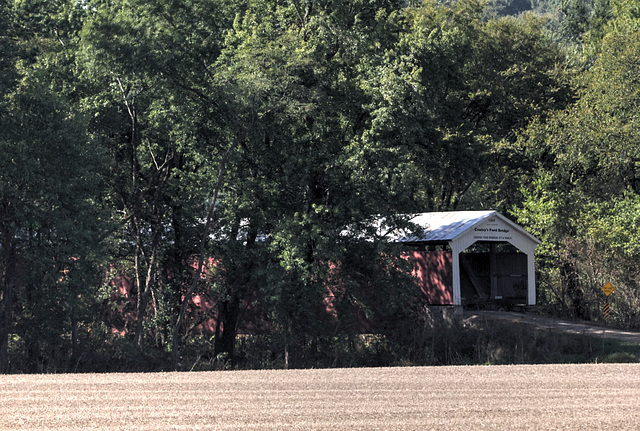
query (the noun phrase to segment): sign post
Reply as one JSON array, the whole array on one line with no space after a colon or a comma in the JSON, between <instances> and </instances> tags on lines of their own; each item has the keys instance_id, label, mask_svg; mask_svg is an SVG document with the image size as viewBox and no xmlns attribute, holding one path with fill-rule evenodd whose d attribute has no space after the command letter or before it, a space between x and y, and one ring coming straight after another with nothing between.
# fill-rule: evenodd
<instances>
[{"instance_id":1,"label":"sign post","mask_svg":"<svg viewBox=\"0 0 640 431\"><path fill-rule=\"evenodd\" d=\"M611 293L615 290L612 284L608 282L607 282L601 289L607 298L608 298ZM605 320L608 320L610 311L610 306L608 300L606 301L603 307L603 313Z\"/></svg>"}]
</instances>

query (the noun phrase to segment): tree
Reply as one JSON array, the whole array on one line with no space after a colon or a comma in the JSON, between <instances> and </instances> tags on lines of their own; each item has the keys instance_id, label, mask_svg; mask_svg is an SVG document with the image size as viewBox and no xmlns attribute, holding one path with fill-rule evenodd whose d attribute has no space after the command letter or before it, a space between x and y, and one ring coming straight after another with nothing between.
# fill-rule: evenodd
<instances>
[{"instance_id":1,"label":"tree","mask_svg":"<svg viewBox=\"0 0 640 431\"><path fill-rule=\"evenodd\" d=\"M218 54L224 20L212 11L221 10L222 2L110 2L98 6L83 31L82 75L85 87L84 107L92 119L89 130L109 151L112 158L109 203L122 227L113 252L116 259L125 262L131 258L131 270L137 291L133 343L139 351L143 351L149 309L155 312L157 336L165 340L172 334L165 328L175 316L193 256L197 253L201 227L199 222L206 214L206 201L211 189L211 178L224 150L224 138L218 136L220 107L216 106L216 83L211 81L210 68ZM164 315L157 314L160 309L166 310ZM166 303L157 303L163 297Z\"/></svg>"},{"instance_id":2,"label":"tree","mask_svg":"<svg viewBox=\"0 0 640 431\"><path fill-rule=\"evenodd\" d=\"M100 177L101 153L99 148L89 149L91 144L83 126L85 118L70 104L69 93L57 78L68 72L69 60L79 23L72 15L79 8L68 2L52 3L41 9L30 10L26 3L16 2L11 9L2 3L2 33L0 40L3 52L1 117L0 150L0 241L2 298L0 340L0 371L7 372L10 366L9 343L10 338L14 357L23 363L15 369L34 370L67 370L79 357L79 330L88 326L95 299L91 288L95 283L95 269L100 256L98 234L104 228L96 197L100 194Z\"/></svg>"},{"instance_id":3,"label":"tree","mask_svg":"<svg viewBox=\"0 0 640 431\"><path fill-rule=\"evenodd\" d=\"M80 318L84 313L80 304L90 292L81 280L92 277L88 271L97 250L96 240L100 227L99 218L92 203L99 191L95 151L90 152L87 138L83 131L77 114L39 83L28 81L15 89L9 97L8 107L10 114L4 116L6 134L2 140L2 226L3 282L6 319L10 319L11 308L19 308L22 312L15 316L15 325L11 330L20 336L27 350L25 355L33 361L40 357L46 369L57 369L56 360L64 361L63 334L76 331ZM5 341L10 328L5 325L3 335Z\"/></svg>"},{"instance_id":4,"label":"tree","mask_svg":"<svg viewBox=\"0 0 640 431\"><path fill-rule=\"evenodd\" d=\"M521 222L534 227L534 232L542 238L548 264L544 268L549 277L547 291L555 296L565 312L584 318L597 317L599 313L596 300L605 273L612 272L612 252L619 260L618 266L626 266L629 258L628 250L633 249L633 240L631 236L624 240L615 237L627 223L624 218L615 215L615 211L629 214L634 206L638 192L638 150L636 145L638 126L635 114L639 91L638 82L633 78L639 72L635 54L640 43L636 16L624 13L606 26L608 32L597 45L599 52L592 66L575 78L578 100L566 111L554 112L548 120L535 123L522 137L521 144L535 164L533 187L525 188L523 207L518 211ZM630 278L621 278L620 284L627 287L629 302L637 303L637 288ZM564 269L558 273L552 273L552 267Z\"/></svg>"},{"instance_id":5,"label":"tree","mask_svg":"<svg viewBox=\"0 0 640 431\"><path fill-rule=\"evenodd\" d=\"M363 93L356 86L357 67L361 57L372 46L368 32L384 14L378 10L393 4L382 2L373 7L367 2L328 4L313 2L287 3L265 2L255 4L238 14L211 75L225 92L220 97L229 113L222 126L233 145L228 162L215 223L217 241L212 241L210 250L217 263L218 275L214 291L217 301L217 320L215 354L227 354L232 359L237 330L250 295L258 290L269 302L268 318L287 336L287 343L300 343L303 337L324 332L313 310L321 309L326 292L325 278L329 262L347 254L346 242L337 247L336 241L344 227L355 220L365 222L375 214L391 211L391 206L378 189L371 189L356 171L360 167L351 159L352 140L361 125Z\"/></svg>"},{"instance_id":6,"label":"tree","mask_svg":"<svg viewBox=\"0 0 640 431\"><path fill-rule=\"evenodd\" d=\"M465 206L474 207L504 205L505 194L511 195L511 190L500 193L504 170L517 167L518 162L508 145L515 140L514 130L525 126L531 118L565 102L567 94L555 68L562 62L561 52L545 32L542 22L529 15L517 19L511 18L484 20L482 3L475 1L462 1L446 7L430 1L395 17L403 27L397 45L385 52L384 60L367 72L363 85L372 98L369 126L361 137L365 148L377 148L395 159L403 178L403 192L412 198L405 211L446 210Z\"/></svg>"},{"instance_id":7,"label":"tree","mask_svg":"<svg viewBox=\"0 0 640 431\"><path fill-rule=\"evenodd\" d=\"M13 277L11 273L15 271L14 266L14 244L13 235L8 228L9 221L2 210L2 225L0 229L2 236L0 240L0 252L2 252L1 269L1 282L2 302L0 308L0 373L6 373L8 369L8 347L12 318ZM0 67L0 94L2 98L0 102L0 118L5 123L6 115L9 111L7 97L16 85L16 75L13 63L14 55L14 47L10 42L10 35L7 31L9 18L7 2L0 2L0 52L3 52ZM7 125L2 123L0 139L4 141L9 138L6 131L10 130ZM7 162L3 159L3 165Z\"/></svg>"}]
</instances>

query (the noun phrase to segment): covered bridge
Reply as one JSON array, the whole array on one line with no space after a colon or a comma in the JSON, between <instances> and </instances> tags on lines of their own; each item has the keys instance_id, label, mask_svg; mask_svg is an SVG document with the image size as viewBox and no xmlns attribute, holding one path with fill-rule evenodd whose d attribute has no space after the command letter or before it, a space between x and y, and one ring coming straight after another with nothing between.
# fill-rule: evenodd
<instances>
[{"instance_id":1,"label":"covered bridge","mask_svg":"<svg viewBox=\"0 0 640 431\"><path fill-rule=\"evenodd\" d=\"M423 230L419 235L408 234L396 236L395 240L405 245L415 261L415 274L419 279L423 293L429 305L473 306L532 305L536 303L534 252L540 241L522 228L496 211L460 211L456 212L438 212L417 214L410 221Z\"/></svg>"}]
</instances>

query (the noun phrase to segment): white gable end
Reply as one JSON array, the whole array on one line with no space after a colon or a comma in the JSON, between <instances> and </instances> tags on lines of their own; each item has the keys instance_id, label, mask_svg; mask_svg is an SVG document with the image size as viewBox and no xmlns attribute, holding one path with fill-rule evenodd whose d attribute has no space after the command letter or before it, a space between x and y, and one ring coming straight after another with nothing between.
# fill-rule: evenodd
<instances>
[{"instance_id":1,"label":"white gable end","mask_svg":"<svg viewBox=\"0 0 640 431\"><path fill-rule=\"evenodd\" d=\"M462 251L479 241L500 242L508 242L526 254L532 254L540 241L536 238L526 232L526 231L497 212L493 212L492 214L473 226L469 226L452 241L452 246L455 245L458 250Z\"/></svg>"}]
</instances>

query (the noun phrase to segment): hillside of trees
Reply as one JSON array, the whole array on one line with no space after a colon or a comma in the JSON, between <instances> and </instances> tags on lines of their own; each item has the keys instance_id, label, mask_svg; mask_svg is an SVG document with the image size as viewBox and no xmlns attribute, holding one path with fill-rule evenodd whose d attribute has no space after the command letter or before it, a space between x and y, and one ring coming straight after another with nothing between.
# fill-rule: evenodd
<instances>
[{"instance_id":1,"label":"hillside of trees","mask_svg":"<svg viewBox=\"0 0 640 431\"><path fill-rule=\"evenodd\" d=\"M406 222L397 215L425 211L497 209L543 240L537 254L540 311L586 320L603 320L601 285L612 282L610 325L639 329L640 321L640 8L635 0L460 0L452 2L429 0L0 0L0 372L52 372L113 369L114 361L132 369L189 369L189 358L211 357L240 362L238 329L249 308L269 325L270 337L242 341L277 347L294 366L301 353L331 348L330 340L355 338L354 322L347 318L329 324L312 311L324 305L327 284L335 283L343 299L337 306L353 307L378 320L413 315L411 290L387 244L371 228L371 221L386 216L393 226ZM212 315L217 316L214 336L199 336L197 326ZM194 313L193 300L207 296L215 305L205 313ZM127 278L133 287L123 301L115 281ZM374 298L360 293L374 282L385 287ZM389 324L387 336L397 337L404 329Z\"/></svg>"}]
</instances>

